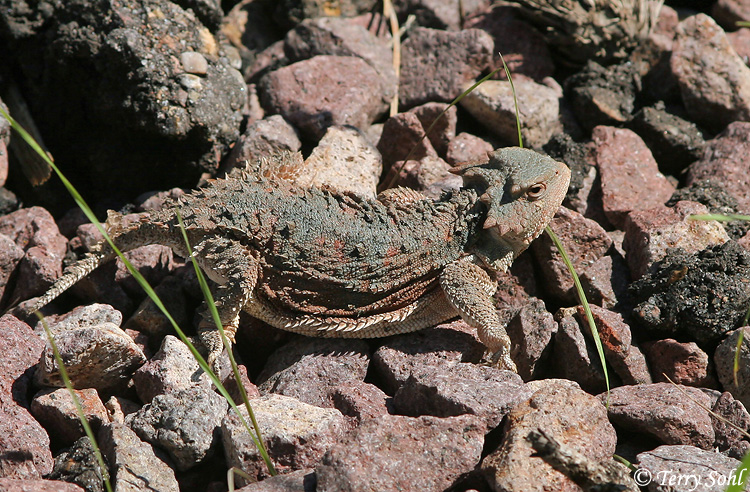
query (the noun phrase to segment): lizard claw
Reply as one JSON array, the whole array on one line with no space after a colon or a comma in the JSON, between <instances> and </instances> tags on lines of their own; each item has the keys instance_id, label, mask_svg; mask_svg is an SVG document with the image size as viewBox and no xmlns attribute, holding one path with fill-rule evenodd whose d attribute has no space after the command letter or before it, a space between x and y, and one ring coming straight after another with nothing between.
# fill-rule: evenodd
<instances>
[{"instance_id":1,"label":"lizard claw","mask_svg":"<svg viewBox=\"0 0 750 492\"><path fill-rule=\"evenodd\" d=\"M518 372L516 365L510 356L509 351L502 349L496 352L491 356L490 361L490 365L498 368L502 370L507 370L516 373Z\"/></svg>"}]
</instances>

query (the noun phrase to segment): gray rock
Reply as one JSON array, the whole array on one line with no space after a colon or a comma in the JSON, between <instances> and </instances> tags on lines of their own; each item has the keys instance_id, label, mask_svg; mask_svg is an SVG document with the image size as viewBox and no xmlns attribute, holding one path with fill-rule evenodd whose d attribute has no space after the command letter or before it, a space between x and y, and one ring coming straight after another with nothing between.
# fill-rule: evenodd
<instances>
[{"instance_id":1,"label":"gray rock","mask_svg":"<svg viewBox=\"0 0 750 492\"><path fill-rule=\"evenodd\" d=\"M255 167L261 159L283 151L290 151L295 152L300 150L302 144L295 128L280 115L276 114L249 124L247 128L233 148L226 160L226 171L239 167L244 168L247 164L252 173L261 171Z\"/></svg>"},{"instance_id":2,"label":"gray rock","mask_svg":"<svg viewBox=\"0 0 750 492\"><path fill-rule=\"evenodd\" d=\"M579 384L582 389L593 394L605 391L607 387L599 356L592 344L588 343L578 320L574 317L572 309L561 309L555 317L560 325L554 339L553 360L559 376L566 378ZM587 323L583 329L588 329ZM614 376L610 372L610 377Z\"/></svg>"},{"instance_id":3,"label":"gray rock","mask_svg":"<svg viewBox=\"0 0 750 492\"><path fill-rule=\"evenodd\" d=\"M508 334L514 343L511 349L511 357L516 364L520 376L526 381L533 379L538 365L542 364L548 357L551 351L551 342L558 329L558 325L552 314L548 312L543 301L537 298L532 297L509 322L506 328Z\"/></svg>"},{"instance_id":4,"label":"gray rock","mask_svg":"<svg viewBox=\"0 0 750 492\"><path fill-rule=\"evenodd\" d=\"M104 492L105 488L101 469L88 437L82 437L75 442L72 446L61 451L55 457L54 469L47 478L54 480L62 480L76 484L82 487L88 492Z\"/></svg>"},{"instance_id":5,"label":"gray rock","mask_svg":"<svg viewBox=\"0 0 750 492\"><path fill-rule=\"evenodd\" d=\"M236 490L236 492L316 492L317 479L314 470L310 469L302 469L264 479L260 482L253 483Z\"/></svg>"},{"instance_id":6,"label":"gray rock","mask_svg":"<svg viewBox=\"0 0 750 492\"><path fill-rule=\"evenodd\" d=\"M56 315L45 316L45 321L50 329L53 333L59 333L98 325L104 323L109 323L120 326L123 319L122 313L109 305L96 303L77 307L67 313ZM40 320L35 327L35 332L44 338L45 334L43 324Z\"/></svg>"},{"instance_id":7,"label":"gray rock","mask_svg":"<svg viewBox=\"0 0 750 492\"><path fill-rule=\"evenodd\" d=\"M750 415L743 404L737 400L728 392L724 392L719 397L713 407L711 416L715 434L715 448L724 454L742 460L750 449L750 438L746 435L750 429Z\"/></svg>"},{"instance_id":8,"label":"gray rock","mask_svg":"<svg viewBox=\"0 0 750 492\"><path fill-rule=\"evenodd\" d=\"M291 471L314 467L318 464L326 451L340 440L347 425L345 419L337 409L321 408L303 403L291 397L272 394L253 399L251 403L269 454L278 472L283 474ZM250 475L253 481L268 477L268 472L256 446L234 412L230 412L222 422L221 433L227 465L238 467ZM249 422L248 416L244 407L239 407L244 419ZM239 479L241 486L248 482L243 479Z\"/></svg>"},{"instance_id":9,"label":"gray rock","mask_svg":"<svg viewBox=\"0 0 750 492\"><path fill-rule=\"evenodd\" d=\"M126 420L139 437L167 451L178 470L185 471L213 455L219 440L219 427L227 412L228 404L223 397L208 387L195 387L155 396L151 402L130 416Z\"/></svg>"},{"instance_id":10,"label":"gray rock","mask_svg":"<svg viewBox=\"0 0 750 492\"><path fill-rule=\"evenodd\" d=\"M750 327L744 327L728 333L726 337L719 344L714 354L714 362L719 380L726 391L730 392L735 398L743 403L746 408L750 408L750 349ZM739 352L739 369L736 380L739 385L735 385L735 380L733 370L738 340L741 332L744 334L742 345Z\"/></svg>"},{"instance_id":11,"label":"gray rock","mask_svg":"<svg viewBox=\"0 0 750 492\"><path fill-rule=\"evenodd\" d=\"M44 389L37 393L32 400L30 409L34 417L43 425L57 445L68 446L85 435L84 429L79 417L74 401L66 387L58 389ZM98 432L102 424L110 422L107 411L96 390L89 388L74 391L83 411L84 416L94 433Z\"/></svg>"},{"instance_id":12,"label":"gray rock","mask_svg":"<svg viewBox=\"0 0 750 492\"><path fill-rule=\"evenodd\" d=\"M666 445L638 455L639 469L648 471L648 474L636 472L640 476L650 476L651 480L646 489L650 492L659 492L665 490L687 491L692 490L699 490L707 492L725 492L731 476L735 476L735 482L740 478L733 473L740 463L738 460L723 455L719 453L687 445Z\"/></svg>"},{"instance_id":13,"label":"gray rock","mask_svg":"<svg viewBox=\"0 0 750 492\"><path fill-rule=\"evenodd\" d=\"M179 486L169 460L163 452L155 449L149 444L140 440L134 431L122 424L111 423L101 427L98 436L98 441L100 448L112 471L110 478L115 490L119 492L179 492Z\"/></svg>"},{"instance_id":14,"label":"gray rock","mask_svg":"<svg viewBox=\"0 0 750 492\"><path fill-rule=\"evenodd\" d=\"M472 470L479 462L484 439L484 425L478 417L469 415L444 418L425 416L415 418L389 415L378 419L367 420L330 449L316 469L318 492L349 490L412 490L417 483L420 491L442 491L449 487L458 476Z\"/></svg>"},{"instance_id":15,"label":"gray rock","mask_svg":"<svg viewBox=\"0 0 750 492\"><path fill-rule=\"evenodd\" d=\"M702 350L695 342L678 342L672 338L642 343L644 353L650 365L655 382L668 382L667 378L677 384L696 387L717 388L718 384L713 374L712 366L707 353Z\"/></svg>"}]
</instances>

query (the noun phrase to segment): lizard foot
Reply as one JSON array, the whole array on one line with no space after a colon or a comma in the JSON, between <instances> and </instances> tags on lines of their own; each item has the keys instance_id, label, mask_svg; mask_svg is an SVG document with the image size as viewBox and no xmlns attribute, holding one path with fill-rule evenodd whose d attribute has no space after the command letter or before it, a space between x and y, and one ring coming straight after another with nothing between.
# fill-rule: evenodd
<instances>
[{"instance_id":1,"label":"lizard foot","mask_svg":"<svg viewBox=\"0 0 750 492\"><path fill-rule=\"evenodd\" d=\"M511 358L509 352L506 350L499 350L491 355L490 361L490 365L498 368L502 370L507 370L512 372L517 373L517 368L514 362Z\"/></svg>"}]
</instances>

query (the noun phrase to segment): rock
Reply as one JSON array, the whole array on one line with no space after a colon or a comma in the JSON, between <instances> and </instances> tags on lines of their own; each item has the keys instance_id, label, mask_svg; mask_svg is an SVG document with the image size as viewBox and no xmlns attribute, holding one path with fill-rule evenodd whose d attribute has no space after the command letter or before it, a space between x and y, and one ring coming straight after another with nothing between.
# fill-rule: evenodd
<instances>
[{"instance_id":1,"label":"rock","mask_svg":"<svg viewBox=\"0 0 750 492\"><path fill-rule=\"evenodd\" d=\"M392 116L384 123L382 134L377 146L386 164L392 165L407 158L417 160L428 156L437 158L437 152L432 145L431 141L426 137L424 128L417 114L413 112L404 112Z\"/></svg>"},{"instance_id":2,"label":"rock","mask_svg":"<svg viewBox=\"0 0 750 492\"><path fill-rule=\"evenodd\" d=\"M736 23L750 20L750 7L745 1L739 0L719 0L712 6L711 15L715 21L728 31L734 31L738 27Z\"/></svg>"},{"instance_id":3,"label":"rock","mask_svg":"<svg viewBox=\"0 0 750 492\"><path fill-rule=\"evenodd\" d=\"M451 32L417 27L409 31L409 37L401 44L401 74L399 84L399 102L402 107L408 108L429 102L450 102L462 93L467 83L471 84L489 65L492 59L493 40L487 33L478 29L467 29L456 32Z\"/></svg>"},{"instance_id":4,"label":"rock","mask_svg":"<svg viewBox=\"0 0 750 492\"><path fill-rule=\"evenodd\" d=\"M346 427L345 419L338 410L308 405L290 397L272 394L253 399L252 406L269 454L278 472L283 474L292 471L316 466L326 451L340 440ZM254 443L234 412L229 412L221 425L221 433L227 465L238 467L250 475L252 481L260 480L268 475L265 465ZM250 422L244 407L239 407L244 420ZM248 482L244 479L240 478L241 486Z\"/></svg>"},{"instance_id":5,"label":"rock","mask_svg":"<svg viewBox=\"0 0 750 492\"><path fill-rule=\"evenodd\" d=\"M725 215L738 213L738 202L721 184L711 179L693 181L690 186L677 189L666 205L672 207L678 202L684 200L698 202L706 206L710 214L720 214ZM750 222L744 221L734 221L730 222L721 222L728 236L732 239L738 240L744 236L750 229Z\"/></svg>"},{"instance_id":6,"label":"rock","mask_svg":"<svg viewBox=\"0 0 750 492\"><path fill-rule=\"evenodd\" d=\"M747 66L750 62L750 29L744 27L732 32L727 32L727 37L734 50Z\"/></svg>"},{"instance_id":7,"label":"rock","mask_svg":"<svg viewBox=\"0 0 750 492\"><path fill-rule=\"evenodd\" d=\"M363 381L353 380L349 380L341 383L336 386L330 387L328 395L334 407L347 417L352 417L358 422L372 418L379 418L390 413L392 408L391 398L375 385Z\"/></svg>"},{"instance_id":8,"label":"rock","mask_svg":"<svg viewBox=\"0 0 750 492\"><path fill-rule=\"evenodd\" d=\"M98 442L103 455L113 471L110 480L115 490L126 492L146 491L161 492L178 492L179 488L174 471L170 466L169 460L163 452L140 440L134 431L122 424L111 423L101 427L98 436Z\"/></svg>"},{"instance_id":9,"label":"rock","mask_svg":"<svg viewBox=\"0 0 750 492\"><path fill-rule=\"evenodd\" d=\"M722 418L718 418L712 413L711 417L715 433L715 441L714 446L721 452L737 459L742 459L750 449L750 438L739 430L750 431L750 415L742 403L733 398L729 392L723 392L712 408L713 413Z\"/></svg>"},{"instance_id":10,"label":"rock","mask_svg":"<svg viewBox=\"0 0 750 492\"><path fill-rule=\"evenodd\" d=\"M143 402L150 403L155 396L189 389L197 384L207 389L211 388L211 384L206 375L204 375L193 355L185 344L175 336L167 335L162 341L159 351L147 362L136 370L132 377L138 396Z\"/></svg>"},{"instance_id":11,"label":"rock","mask_svg":"<svg viewBox=\"0 0 750 492\"><path fill-rule=\"evenodd\" d=\"M366 62L360 58L350 57L321 55L280 68L263 76L258 83L259 95L264 108L271 113L279 113L308 137L318 139L322 137L329 126L336 125L351 125L361 130L373 123L375 119L385 112L390 101L390 96L379 74Z\"/></svg>"},{"instance_id":12,"label":"rock","mask_svg":"<svg viewBox=\"0 0 750 492\"><path fill-rule=\"evenodd\" d=\"M316 492L317 478L313 469L301 469L301 470L293 471L285 474L267 478L260 482L252 483L235 491L239 492Z\"/></svg>"},{"instance_id":13,"label":"rock","mask_svg":"<svg viewBox=\"0 0 750 492\"><path fill-rule=\"evenodd\" d=\"M717 383L707 355L695 342L678 342L672 338L642 343L644 353L652 370L653 377L655 382L666 382L670 380L674 383L687 386L717 388Z\"/></svg>"},{"instance_id":14,"label":"rock","mask_svg":"<svg viewBox=\"0 0 750 492\"><path fill-rule=\"evenodd\" d=\"M615 227L622 227L627 213L632 210L642 210L665 204L674 191L674 186L659 172L657 164L650 151L639 137L631 130L601 126L594 128L592 134L592 142L589 149L591 162L597 167L601 179L602 203L606 217Z\"/></svg>"},{"instance_id":15,"label":"rock","mask_svg":"<svg viewBox=\"0 0 750 492\"><path fill-rule=\"evenodd\" d=\"M596 260L579 275L582 286L589 302L600 306L606 309L611 309L619 306L627 299L627 289L630 278L626 262L618 253L610 256L604 256Z\"/></svg>"},{"instance_id":16,"label":"rock","mask_svg":"<svg viewBox=\"0 0 750 492\"><path fill-rule=\"evenodd\" d=\"M466 414L476 415L486 424L488 431L496 427L507 413L520 401L524 400L531 395L518 375L491 367L478 366L474 364L460 363L449 367L438 366L424 372L413 372L393 396L393 404L398 414L411 416L428 415L447 417Z\"/></svg>"},{"instance_id":17,"label":"rock","mask_svg":"<svg viewBox=\"0 0 750 492\"><path fill-rule=\"evenodd\" d=\"M484 354L485 348L477 338L476 331L462 321L456 321L416 332L397 336L390 338L377 349L372 358L372 368L383 381L383 389L393 395L412 373L433 371L435 366L450 368L461 362L479 362Z\"/></svg>"},{"instance_id":18,"label":"rock","mask_svg":"<svg viewBox=\"0 0 750 492\"><path fill-rule=\"evenodd\" d=\"M172 323L156 304L152 301L150 297L146 297L136 309L132 315L122 327L127 330L133 330L146 335L159 338L175 331ZM154 287L154 291L176 324L183 327L189 325L188 301L182 287L182 282L177 276L170 276L163 279L159 284Z\"/></svg>"},{"instance_id":19,"label":"rock","mask_svg":"<svg viewBox=\"0 0 750 492\"><path fill-rule=\"evenodd\" d=\"M367 420L330 449L316 468L317 490L321 492L345 490L410 490L416 483L421 491L442 491L449 487L461 474L471 471L479 462L484 439L484 426L479 418L470 415L442 418L430 416L412 417L388 415L378 419Z\"/></svg>"},{"instance_id":20,"label":"rock","mask_svg":"<svg viewBox=\"0 0 750 492\"><path fill-rule=\"evenodd\" d=\"M456 135L457 115L457 108L444 103L431 102L412 108L409 112L416 114L425 132L431 128L427 136L433 146L440 156L445 156L449 143Z\"/></svg>"},{"instance_id":21,"label":"rock","mask_svg":"<svg viewBox=\"0 0 750 492\"><path fill-rule=\"evenodd\" d=\"M13 297L22 300L43 294L47 289L62 273L62 261L66 251L67 240L60 233L51 214L40 206L21 209L0 217L0 233L15 242L16 246L24 251L24 255L16 267L17 277Z\"/></svg>"},{"instance_id":22,"label":"rock","mask_svg":"<svg viewBox=\"0 0 750 492\"><path fill-rule=\"evenodd\" d=\"M140 438L167 451L178 471L185 471L211 457L219 443L219 427L226 414L228 405L225 399L211 388L203 386L180 390L155 396L152 401L137 412L128 417L127 422Z\"/></svg>"},{"instance_id":23,"label":"rock","mask_svg":"<svg viewBox=\"0 0 750 492\"><path fill-rule=\"evenodd\" d=\"M572 310L562 309L554 316L558 320L559 326L554 338L552 359L557 370L556 374L577 383L584 391L594 394L606 391L607 387L599 356L592 344L587 342L579 322L572 314ZM583 329L588 329L588 323ZM610 373L610 379L614 375Z\"/></svg>"},{"instance_id":24,"label":"rock","mask_svg":"<svg viewBox=\"0 0 750 492\"><path fill-rule=\"evenodd\" d=\"M436 199L440 197L443 191L459 189L462 185L462 181L460 177L450 173L451 166L441 158L434 156L425 156L418 160L398 161L391 168L384 181L386 183L390 183L395 172L399 172L393 185L415 189L420 191L429 198Z\"/></svg>"},{"instance_id":25,"label":"rock","mask_svg":"<svg viewBox=\"0 0 750 492\"><path fill-rule=\"evenodd\" d=\"M429 27L442 30L457 31L461 30L461 22L466 18L479 11L485 10L489 5L489 0L474 0L464 3L457 0L408 0L393 4L399 19L413 16L416 25Z\"/></svg>"},{"instance_id":26,"label":"rock","mask_svg":"<svg viewBox=\"0 0 750 492\"><path fill-rule=\"evenodd\" d=\"M70 177L76 175L78 189L86 188L91 202L130 197L144 191L162 188L168 181L173 186L193 186L202 172L216 171L218 160L237 139L247 94L242 75L232 67L216 39L194 14L214 11L214 22L217 8L203 10L208 2L192 1L184 8L175 3L152 0L133 2L115 0L104 3L60 4L9 9L3 12L4 33L19 69L19 85L25 88L24 95L33 101L32 114L38 125L49 129L44 142L55 151L55 161ZM184 52L192 52L205 58L208 67L204 76L187 73L180 59ZM40 193L47 202L57 206L69 202L56 193ZM33 19L50 16L60 21L41 25ZM43 65L29 61L47 59ZM69 107L76 107L81 111L71 112Z\"/></svg>"},{"instance_id":27,"label":"rock","mask_svg":"<svg viewBox=\"0 0 750 492\"><path fill-rule=\"evenodd\" d=\"M125 256L135 269L153 286L158 286L175 268L177 263L174 259L172 249L159 243L140 247L126 253ZM143 295L143 289L129 272L122 259L118 257L115 261L117 268L114 279L130 295L137 298Z\"/></svg>"},{"instance_id":28,"label":"rock","mask_svg":"<svg viewBox=\"0 0 750 492\"><path fill-rule=\"evenodd\" d=\"M364 381L369 361L369 348L365 340L317 339L306 337L299 337L275 351L269 358L264 369L256 380L261 394L273 393L295 398L307 404L323 407L332 407L328 397L328 387L334 387L346 381Z\"/></svg>"},{"instance_id":29,"label":"rock","mask_svg":"<svg viewBox=\"0 0 750 492\"><path fill-rule=\"evenodd\" d=\"M284 0L274 4L273 18L282 28L290 29L299 23L308 18L312 19L325 16L338 17L353 17L370 11L374 9L376 4L375 0L342 0L338 1L334 4L322 4L314 0Z\"/></svg>"},{"instance_id":30,"label":"rock","mask_svg":"<svg viewBox=\"0 0 750 492\"><path fill-rule=\"evenodd\" d=\"M284 53L291 63L321 55L356 57L363 59L379 73L390 94L395 93L397 81L393 67L393 53L390 43L390 37L378 36L370 32L363 26L359 25L351 19L332 17L322 17L311 19L306 19L287 32L284 43Z\"/></svg>"},{"instance_id":31,"label":"rock","mask_svg":"<svg viewBox=\"0 0 750 492\"><path fill-rule=\"evenodd\" d=\"M77 307L67 313L56 315L45 316L45 321L50 330L54 333L61 333L66 331L70 331L106 323L111 323L119 326L122 322L123 318L122 313L109 305L96 303ZM44 338L45 334L43 322L37 322L34 330L36 334Z\"/></svg>"},{"instance_id":32,"label":"rock","mask_svg":"<svg viewBox=\"0 0 750 492\"><path fill-rule=\"evenodd\" d=\"M706 127L715 132L721 131L729 124L738 120L750 121L750 69L744 63L731 46L724 32L713 19L704 14L697 14L682 21L678 27L671 59L671 68L676 77L685 108L693 121Z\"/></svg>"},{"instance_id":33,"label":"rock","mask_svg":"<svg viewBox=\"0 0 750 492\"><path fill-rule=\"evenodd\" d=\"M7 492L15 491L18 492L84 492L84 489L75 484L52 480L29 480L9 478L0 478L0 491Z\"/></svg>"},{"instance_id":34,"label":"rock","mask_svg":"<svg viewBox=\"0 0 750 492\"><path fill-rule=\"evenodd\" d=\"M547 310L544 302L537 298L532 297L527 304L523 306L507 325L506 330L513 343L511 350L511 356L517 367L518 373L525 382L534 379L537 372L537 366L542 365L549 357L552 348L551 342L558 329L558 324Z\"/></svg>"},{"instance_id":35,"label":"rock","mask_svg":"<svg viewBox=\"0 0 750 492\"><path fill-rule=\"evenodd\" d=\"M249 124L239 140L235 145L227 158L225 166L227 171L236 168L243 168L247 167L250 172L255 173L259 172L259 162L263 159L283 151L295 152L300 150L302 144L295 128L280 115L276 114Z\"/></svg>"},{"instance_id":36,"label":"rock","mask_svg":"<svg viewBox=\"0 0 750 492\"><path fill-rule=\"evenodd\" d=\"M55 334L55 342L62 358L65 362L68 375L74 388L95 388L101 393L108 393L124 386L134 371L146 361L145 355L129 336L115 324L106 322L95 326L69 330ZM53 356L51 346L47 344L37 367L34 381L41 386L63 387L58 365Z\"/></svg>"},{"instance_id":37,"label":"rock","mask_svg":"<svg viewBox=\"0 0 750 492\"><path fill-rule=\"evenodd\" d=\"M666 445L638 455L639 465L639 470L646 470L648 474L635 472L641 476L652 477L648 487L648 491L669 490L697 490L697 487L706 492L724 492L732 479L736 483L740 477L734 473L740 464L739 460L734 459L713 451L700 449L694 446L686 445Z\"/></svg>"},{"instance_id":38,"label":"rock","mask_svg":"<svg viewBox=\"0 0 750 492\"><path fill-rule=\"evenodd\" d=\"M299 186L311 186L318 187L327 186L342 192L353 193L361 197L374 198L377 193L377 187L383 168L382 157L378 151L358 129L352 127L332 126L327 129L325 134L305 162L305 166L296 182Z\"/></svg>"},{"instance_id":39,"label":"rock","mask_svg":"<svg viewBox=\"0 0 750 492\"><path fill-rule=\"evenodd\" d=\"M523 77L515 77L514 83L517 96L521 125L521 135L525 147L540 147L549 141L552 135L561 131L559 100L562 94L557 90ZM518 145L518 133L514 97L509 81L488 80L464 97L460 104L478 121L507 144ZM467 89L470 83L462 88Z\"/></svg>"},{"instance_id":40,"label":"rock","mask_svg":"<svg viewBox=\"0 0 750 492\"><path fill-rule=\"evenodd\" d=\"M484 459L481 468L492 490L510 490L541 491L545 490L568 491L581 490L571 480L553 468L537 456L527 439L529 431L541 429L561 443L593 460L599 461L610 458L615 449L616 433L607 419L605 407L594 397L584 392L573 382L562 380L547 379L528 384L533 393L529 399L516 405L508 415L504 428L504 434L499 447Z\"/></svg>"},{"instance_id":41,"label":"rock","mask_svg":"<svg viewBox=\"0 0 750 492\"><path fill-rule=\"evenodd\" d=\"M709 210L704 206L694 202L682 201L677 203L671 208L660 205L650 209L632 211L626 215L624 222L625 237L623 245L631 275L634 279L640 278L658 262L665 259L669 248L679 248L688 253L696 253L708 247L720 245L728 241L729 237L721 224L715 221L691 220L692 215L708 214Z\"/></svg>"},{"instance_id":42,"label":"rock","mask_svg":"<svg viewBox=\"0 0 750 492\"><path fill-rule=\"evenodd\" d=\"M644 107L635 114L628 127L639 135L650 149L659 166L660 170L666 174L679 176L687 166L701 157L705 142L702 134L695 124L667 111L662 106Z\"/></svg>"},{"instance_id":43,"label":"rock","mask_svg":"<svg viewBox=\"0 0 750 492\"><path fill-rule=\"evenodd\" d=\"M637 75L632 64L628 62L610 66L606 68L590 60L583 69L565 80L565 91L577 120L586 130L591 130L598 125L615 125L630 121L635 104Z\"/></svg>"},{"instance_id":44,"label":"rock","mask_svg":"<svg viewBox=\"0 0 750 492\"><path fill-rule=\"evenodd\" d=\"M750 408L750 385L747 384L750 379L750 344L750 327L745 327L732 331L726 334L727 335L719 344L714 354L714 362L719 380L726 391L732 394L733 397L743 403L746 408ZM736 376L737 385L735 385L735 379L733 370L738 341L740 333L744 333L742 345L739 350L739 370Z\"/></svg>"},{"instance_id":45,"label":"rock","mask_svg":"<svg viewBox=\"0 0 750 492\"><path fill-rule=\"evenodd\" d=\"M551 77L554 73L555 68L553 58L543 36L529 24L518 18L515 9L497 6L493 8L466 19L464 23L464 28L475 28L484 30L491 35L495 43L492 51L494 57L491 67L494 69L502 67L501 53L513 77L517 74L525 76L537 81L541 81L546 77ZM496 77L505 79L505 74L501 71Z\"/></svg>"},{"instance_id":46,"label":"rock","mask_svg":"<svg viewBox=\"0 0 750 492\"><path fill-rule=\"evenodd\" d=\"M45 389L37 393L32 400L30 409L33 415L48 431L55 444L66 446L70 445L85 435L75 404L67 388ZM108 414L96 390L90 389L74 390L77 398L83 410L84 417L95 434L103 424L109 422Z\"/></svg>"},{"instance_id":47,"label":"rock","mask_svg":"<svg viewBox=\"0 0 750 492\"><path fill-rule=\"evenodd\" d=\"M561 241L578 275L584 273L589 266L605 255L612 245L612 240L604 229L593 220L585 218L580 214L564 207L560 207L551 222L549 226ZM531 244L531 249L541 269L542 276L545 281L545 285L549 293L566 302L574 302L577 297L572 277L559 252L549 235L543 234Z\"/></svg>"},{"instance_id":48,"label":"rock","mask_svg":"<svg viewBox=\"0 0 750 492\"><path fill-rule=\"evenodd\" d=\"M608 394L599 395L603 402L609 399L608 413L610 421L624 432L635 432L648 435L665 444L678 444L695 446L707 450L712 448L715 436L709 413L701 407L712 408L711 398L699 389L685 386L675 386L669 383L655 383L614 388Z\"/></svg>"},{"instance_id":49,"label":"rock","mask_svg":"<svg viewBox=\"0 0 750 492\"><path fill-rule=\"evenodd\" d=\"M691 185L698 181L709 179L716 185L722 188L737 200L739 213L750 213L750 165L744 157L750 149L750 122L736 122L730 124L723 132L707 143L704 149L702 158L691 165L688 171L686 184Z\"/></svg>"},{"instance_id":50,"label":"rock","mask_svg":"<svg viewBox=\"0 0 750 492\"><path fill-rule=\"evenodd\" d=\"M104 492L105 488L103 479L102 472L90 441L87 437L81 437L71 446L61 451L55 457L55 461L53 470L47 478L57 480L62 480L76 484L82 487L88 492Z\"/></svg>"},{"instance_id":51,"label":"rock","mask_svg":"<svg viewBox=\"0 0 750 492\"><path fill-rule=\"evenodd\" d=\"M3 452L0 456L0 477L19 479L40 479L52 470L53 462L48 434L32 416L28 410L28 395L31 370L38 360L45 344L35 335L29 326L7 313L0 318L0 353L4 354L3 364L0 365L0 448Z\"/></svg>"},{"instance_id":52,"label":"rock","mask_svg":"<svg viewBox=\"0 0 750 492\"><path fill-rule=\"evenodd\" d=\"M541 148L551 157L566 164L571 169L571 179L564 203L566 207L576 211L587 217L603 224L607 223L601 204L601 189L598 185L594 188L594 182L597 177L597 170L587 158L588 150L585 144L574 141L572 137L564 133L559 133L552 136L548 143Z\"/></svg>"},{"instance_id":53,"label":"rock","mask_svg":"<svg viewBox=\"0 0 750 492\"><path fill-rule=\"evenodd\" d=\"M454 166L462 163L471 162L486 162L488 158L487 154L494 150L494 146L489 142L481 138L465 132L461 132L453 138L449 142L445 158L448 163Z\"/></svg>"},{"instance_id":54,"label":"rock","mask_svg":"<svg viewBox=\"0 0 750 492\"><path fill-rule=\"evenodd\" d=\"M693 340L702 346L716 344L727 332L739 326L746 312L750 296L750 254L732 240L721 245L711 247L693 254L674 251L661 262L658 269L632 284L630 290L635 305L633 315L638 324L647 331L648 336L656 338L670 337Z\"/></svg>"},{"instance_id":55,"label":"rock","mask_svg":"<svg viewBox=\"0 0 750 492\"><path fill-rule=\"evenodd\" d=\"M23 249L17 246L13 240L4 234L0 234L0 306L4 306L4 294L6 290L9 296L13 286L10 282L11 278L15 271L17 266L24 255Z\"/></svg>"}]
</instances>

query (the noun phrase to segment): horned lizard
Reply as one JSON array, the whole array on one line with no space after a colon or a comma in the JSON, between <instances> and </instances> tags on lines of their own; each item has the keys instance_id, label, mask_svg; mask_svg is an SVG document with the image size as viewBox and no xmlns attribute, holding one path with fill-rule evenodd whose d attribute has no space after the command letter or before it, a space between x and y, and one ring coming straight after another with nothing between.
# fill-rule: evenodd
<instances>
[{"instance_id":1,"label":"horned lizard","mask_svg":"<svg viewBox=\"0 0 750 492\"><path fill-rule=\"evenodd\" d=\"M237 171L185 196L161 211L145 213L137 223L126 225L119 214L111 212L105 225L118 248L124 252L148 244L165 244L181 257L192 257L215 284L215 302L228 338L233 342L241 310L276 327L310 336L372 338L414 331L460 316L474 328L499 367L516 370L510 355L511 342L499 320L492 297L498 285L494 274L505 269L543 230L560 206L569 184L570 172L565 165L528 149L504 148L490 154L488 163L462 165L451 170L462 177L465 186L434 201L413 190L402 188L387 190L371 200L329 189L300 188L283 179L271 179ZM114 259L113 250L104 242L99 248L68 268L45 295L23 302L16 311L28 314L44 306L104 262ZM199 326L199 336L209 352L209 363L215 363L224 346L211 318L206 314ZM179 209L193 252L187 250L174 208ZM276 160L280 169L288 169L289 155Z\"/></svg>"}]
</instances>

